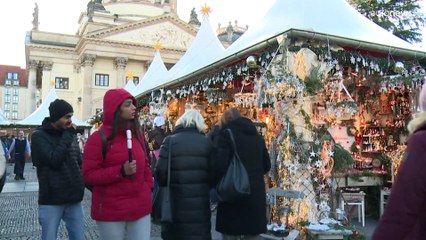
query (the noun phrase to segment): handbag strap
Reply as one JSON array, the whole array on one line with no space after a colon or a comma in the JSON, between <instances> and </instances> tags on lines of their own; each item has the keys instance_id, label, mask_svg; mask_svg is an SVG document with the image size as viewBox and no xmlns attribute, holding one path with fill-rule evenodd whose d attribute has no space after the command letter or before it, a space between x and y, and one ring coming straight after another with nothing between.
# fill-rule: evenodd
<instances>
[{"instance_id":1,"label":"handbag strap","mask_svg":"<svg viewBox=\"0 0 426 240\"><path fill-rule=\"evenodd\" d=\"M226 130L228 131L232 144L233 150L234 150L234 154L236 155L238 159L240 159L237 149L236 144L234 139L233 134L231 130L232 129L227 128Z\"/></svg>"},{"instance_id":2,"label":"handbag strap","mask_svg":"<svg viewBox=\"0 0 426 240\"><path fill-rule=\"evenodd\" d=\"M171 153L172 141L172 137L170 136L168 152L168 158L167 175L167 187L169 187L170 183L170 176L171 160Z\"/></svg>"}]
</instances>

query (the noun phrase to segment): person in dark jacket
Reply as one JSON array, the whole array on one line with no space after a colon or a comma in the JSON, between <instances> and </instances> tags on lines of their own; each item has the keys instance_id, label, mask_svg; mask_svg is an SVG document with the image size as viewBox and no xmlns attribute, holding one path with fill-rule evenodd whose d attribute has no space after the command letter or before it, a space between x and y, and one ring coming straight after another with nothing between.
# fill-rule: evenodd
<instances>
[{"instance_id":1,"label":"person in dark jacket","mask_svg":"<svg viewBox=\"0 0 426 240\"><path fill-rule=\"evenodd\" d=\"M227 129L231 130L235 140L236 147L242 162L246 169L249 177L251 194L244 198L233 202L219 202L217 209L216 226L216 230L222 234L224 240L234 240L238 239L242 236L246 239L260 239L259 234L266 232L266 193L265 188L264 175L270 170L271 166L269 155L267 151L264 139L260 136L255 126L251 120L241 116L240 112L235 108L230 108L224 111L220 121L220 132L217 141L216 157L213 161L215 172L215 183L217 184L225 173L228 167L233 154L232 143Z\"/></svg>"},{"instance_id":2,"label":"person in dark jacket","mask_svg":"<svg viewBox=\"0 0 426 240\"><path fill-rule=\"evenodd\" d=\"M209 195L210 184L209 165L209 157L212 146L210 140L203 134L206 128L204 120L198 110L193 109L189 109L177 120L174 134L166 137L160 151L160 156L156 168L155 176L161 187L166 186L168 155L171 150L171 163L170 182L173 206L173 215L174 219L172 224L162 224L162 238L166 240L211 240L211 229ZM171 149L169 147L170 140L172 142Z\"/></svg>"},{"instance_id":3,"label":"person in dark jacket","mask_svg":"<svg viewBox=\"0 0 426 240\"><path fill-rule=\"evenodd\" d=\"M23 176L25 166L26 154L30 155L31 153L29 141L24 137L24 133L21 129L18 133L18 137L14 139L13 140L7 153L6 157L9 159L13 151L14 153L15 159L14 172L15 176L15 180L25 180L24 175Z\"/></svg>"},{"instance_id":4,"label":"person in dark jacket","mask_svg":"<svg viewBox=\"0 0 426 240\"><path fill-rule=\"evenodd\" d=\"M166 129L165 120L163 116L156 116L154 119L154 129L153 129L147 133L147 136L149 148L151 152L151 166L155 166L156 164L156 160L158 159L160 150L160 146L161 146L166 136Z\"/></svg>"},{"instance_id":5,"label":"person in dark jacket","mask_svg":"<svg viewBox=\"0 0 426 240\"><path fill-rule=\"evenodd\" d=\"M82 160L76 137L76 125L72 123L73 109L71 105L62 99L57 99L50 104L49 109L50 116L44 119L41 126L34 131L32 135L32 142L31 146L32 158L37 168L37 174L39 185L39 189L38 202L39 206L38 213L38 219L42 229L42 234L41 239L46 240L57 239L57 233L61 218L65 223L70 240L84 240L84 220L83 211L81 203L84 193L84 185L81 170L81 166Z\"/></svg>"},{"instance_id":6,"label":"person in dark jacket","mask_svg":"<svg viewBox=\"0 0 426 240\"><path fill-rule=\"evenodd\" d=\"M426 239L426 174L426 163L425 159L426 153L426 85L424 85L420 94L419 100L422 110L420 113L416 114L413 120L411 120L407 127L410 132L404 160L400 167L387 204L385 210L373 235L373 240L415 240Z\"/></svg>"},{"instance_id":7,"label":"person in dark jacket","mask_svg":"<svg viewBox=\"0 0 426 240\"><path fill-rule=\"evenodd\" d=\"M83 174L85 182L92 186L92 194L91 217L96 221L99 231L101 240L149 240L151 225L151 191L153 187L153 180L146 152L145 145L136 110L136 99L125 89L119 88L106 91L103 101L103 123L101 129L105 134L107 141L105 157L102 152L102 141L100 131L94 132L85 144L83 166ZM131 132L131 159L129 159L126 130Z\"/></svg>"}]
</instances>

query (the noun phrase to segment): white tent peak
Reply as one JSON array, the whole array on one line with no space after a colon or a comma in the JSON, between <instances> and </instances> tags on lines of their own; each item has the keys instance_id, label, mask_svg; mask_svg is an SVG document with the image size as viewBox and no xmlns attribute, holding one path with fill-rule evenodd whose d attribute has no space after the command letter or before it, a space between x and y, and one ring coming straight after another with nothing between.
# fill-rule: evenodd
<instances>
[{"instance_id":1,"label":"white tent peak","mask_svg":"<svg viewBox=\"0 0 426 240\"><path fill-rule=\"evenodd\" d=\"M419 48L399 38L381 27L361 14L355 9L345 0L326 0L322 1L314 0L277 0L271 6L264 16L257 24L250 28L236 41L226 50L229 55L235 52L246 49L263 41L292 29L315 33L318 33L370 43L411 50L420 51Z\"/></svg>"},{"instance_id":2,"label":"white tent peak","mask_svg":"<svg viewBox=\"0 0 426 240\"><path fill-rule=\"evenodd\" d=\"M46 96L43 100L41 105L32 113L27 117L24 119L15 123L16 125L31 126L40 126L45 117L49 117L49 109L50 103L59 98L58 97L56 93L56 92L54 87L52 87ZM73 123L80 127L91 127L89 126L91 125L86 122L80 120L73 116L72 119Z\"/></svg>"},{"instance_id":3,"label":"white tent peak","mask_svg":"<svg viewBox=\"0 0 426 240\"><path fill-rule=\"evenodd\" d=\"M157 84L149 89L149 90L167 83L171 81L175 80L192 73L196 70L208 65L224 53L224 48L216 35L215 31L211 27L208 16L203 19L197 34L189 47L185 53L173 67L169 71L166 77L161 79Z\"/></svg>"},{"instance_id":4,"label":"white tent peak","mask_svg":"<svg viewBox=\"0 0 426 240\"><path fill-rule=\"evenodd\" d=\"M160 51L157 50L154 55L154 57L151 63L148 68L148 69L139 83L136 87L134 94L134 96L136 96L142 93L147 90L151 87L155 86L159 79L164 77L166 76L168 71L161 56Z\"/></svg>"},{"instance_id":5,"label":"white tent peak","mask_svg":"<svg viewBox=\"0 0 426 240\"><path fill-rule=\"evenodd\" d=\"M136 89L136 85L134 84L133 79L129 79L124 87L124 89L128 91L128 92L134 96L134 94Z\"/></svg>"}]
</instances>

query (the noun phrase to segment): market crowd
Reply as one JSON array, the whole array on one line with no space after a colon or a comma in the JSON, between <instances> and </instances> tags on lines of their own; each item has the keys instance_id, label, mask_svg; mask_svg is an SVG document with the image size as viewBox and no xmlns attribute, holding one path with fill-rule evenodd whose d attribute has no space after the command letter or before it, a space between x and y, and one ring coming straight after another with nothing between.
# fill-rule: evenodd
<instances>
[{"instance_id":1,"label":"market crowd","mask_svg":"<svg viewBox=\"0 0 426 240\"><path fill-rule=\"evenodd\" d=\"M154 222L161 225L161 235L162 239L211 240L211 205L217 203L216 231L222 234L223 239L261 239L259 234L266 232L266 198L264 176L271 168L269 157L263 137L259 134L253 122L244 116L235 108L226 109L218 122L208 134L206 124L199 110L195 109L186 109L182 116L177 120L171 132L169 122L161 115L155 117L152 129L141 127L136 105L136 99L126 90L120 88L110 90L105 93L103 101L103 122L100 128L89 136L86 142L77 137L77 126L72 122L73 108L67 101L57 99L49 105L49 116L44 119L41 126L33 131L31 135L31 157L36 168L39 183L38 218L42 231L41 240L57 239L59 222L64 221L70 240L84 240L84 226L82 200L86 187L92 192L91 216L95 221L102 240L132 239L149 240L153 216L153 196L167 189L170 190L171 209L169 213L172 217L166 221L162 218ZM238 158L247 177L246 182L249 187L245 193L236 197L223 193L217 196L215 190L218 183L225 184L224 175L228 176L227 169L234 165Z\"/></svg>"}]
</instances>

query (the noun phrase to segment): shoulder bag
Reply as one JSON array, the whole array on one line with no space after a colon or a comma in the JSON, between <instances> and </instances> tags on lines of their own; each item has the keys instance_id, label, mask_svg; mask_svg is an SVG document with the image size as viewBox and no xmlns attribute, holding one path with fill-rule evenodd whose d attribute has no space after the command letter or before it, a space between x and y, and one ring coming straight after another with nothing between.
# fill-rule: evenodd
<instances>
[{"instance_id":1,"label":"shoulder bag","mask_svg":"<svg viewBox=\"0 0 426 240\"><path fill-rule=\"evenodd\" d=\"M243 198L246 196L250 195L250 184L248 174L242 162L238 153L232 131L228 128L227 130L229 134L232 143L233 155L227 170L222 178L219 182L216 188L218 198L219 202L234 202Z\"/></svg>"},{"instance_id":2,"label":"shoulder bag","mask_svg":"<svg viewBox=\"0 0 426 240\"><path fill-rule=\"evenodd\" d=\"M153 223L156 224L173 223L172 201L171 197L170 180L171 156L172 141L172 137L170 137L169 144L168 152L167 173L167 185L162 187L161 185L154 194L153 199L152 211L152 215Z\"/></svg>"}]
</instances>

